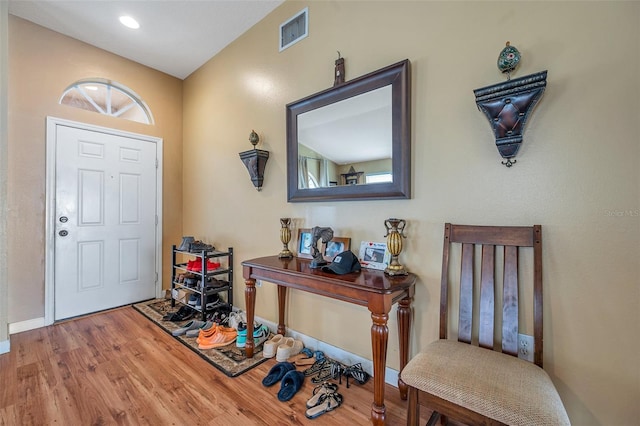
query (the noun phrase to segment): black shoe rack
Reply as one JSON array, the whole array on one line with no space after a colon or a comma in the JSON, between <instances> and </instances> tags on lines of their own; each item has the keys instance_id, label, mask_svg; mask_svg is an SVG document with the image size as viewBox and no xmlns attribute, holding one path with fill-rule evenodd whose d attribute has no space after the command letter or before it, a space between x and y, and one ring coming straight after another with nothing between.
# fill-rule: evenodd
<instances>
[{"instance_id":1,"label":"black shoe rack","mask_svg":"<svg viewBox=\"0 0 640 426\"><path fill-rule=\"evenodd\" d=\"M184 304L201 313L204 321L207 315L206 300L208 295L226 293L225 303L233 307L233 248L229 247L227 251L207 250L196 252L178 250L177 245L172 245L172 254L171 306L175 307L176 301ZM200 309L188 304L189 295L193 293L200 294ZM184 282L178 282L181 274L189 275L202 285L188 285ZM199 271L188 270L189 261L193 262L195 259L201 262ZM219 268L211 270L207 268L208 261L217 262L221 264ZM181 294L185 296L181 300L175 300Z\"/></svg>"}]
</instances>

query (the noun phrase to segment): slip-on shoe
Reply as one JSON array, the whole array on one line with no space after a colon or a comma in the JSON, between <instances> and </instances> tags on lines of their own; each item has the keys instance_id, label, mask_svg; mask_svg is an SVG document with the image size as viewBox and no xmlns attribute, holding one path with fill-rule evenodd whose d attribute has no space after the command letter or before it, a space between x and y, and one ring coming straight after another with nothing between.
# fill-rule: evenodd
<instances>
[{"instance_id":1,"label":"slip-on shoe","mask_svg":"<svg viewBox=\"0 0 640 426\"><path fill-rule=\"evenodd\" d=\"M284 362L290 357L299 353L304 348L304 344L299 340L290 337L286 337L284 343L278 346L276 353L276 360L279 362Z\"/></svg>"},{"instance_id":2,"label":"slip-on shoe","mask_svg":"<svg viewBox=\"0 0 640 426\"><path fill-rule=\"evenodd\" d=\"M271 386L281 381L285 374L291 371L295 371L295 365L291 363L285 362L279 362L271 368L266 377L262 380L262 384L267 387Z\"/></svg>"},{"instance_id":3,"label":"slip-on shoe","mask_svg":"<svg viewBox=\"0 0 640 426\"><path fill-rule=\"evenodd\" d=\"M295 370L286 373L282 379L281 384L281 388L278 394L278 399L283 402L288 401L299 391L302 386L305 377L303 373Z\"/></svg>"},{"instance_id":4,"label":"slip-on shoe","mask_svg":"<svg viewBox=\"0 0 640 426\"><path fill-rule=\"evenodd\" d=\"M198 329L205 325L205 321L193 320L187 323L182 327L179 328L172 331L172 335L175 336L179 336L184 335L188 331L194 329Z\"/></svg>"},{"instance_id":5,"label":"slip-on shoe","mask_svg":"<svg viewBox=\"0 0 640 426\"><path fill-rule=\"evenodd\" d=\"M285 337L281 334L277 334L265 342L263 346L263 358L272 358L276 356L276 352L279 346L284 343Z\"/></svg>"}]
</instances>

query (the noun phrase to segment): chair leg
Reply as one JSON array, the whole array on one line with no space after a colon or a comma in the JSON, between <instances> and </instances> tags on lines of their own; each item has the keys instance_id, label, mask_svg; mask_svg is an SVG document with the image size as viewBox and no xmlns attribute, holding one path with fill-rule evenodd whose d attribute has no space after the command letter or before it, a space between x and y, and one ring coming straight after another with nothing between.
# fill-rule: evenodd
<instances>
[{"instance_id":1,"label":"chair leg","mask_svg":"<svg viewBox=\"0 0 640 426\"><path fill-rule=\"evenodd\" d=\"M410 386L408 388L408 394L407 417L407 426L419 426L420 411L420 407L418 401L418 390Z\"/></svg>"},{"instance_id":2,"label":"chair leg","mask_svg":"<svg viewBox=\"0 0 640 426\"><path fill-rule=\"evenodd\" d=\"M438 419L442 419L440 413L433 411L427 423L427 426L435 426L438 420Z\"/></svg>"}]
</instances>

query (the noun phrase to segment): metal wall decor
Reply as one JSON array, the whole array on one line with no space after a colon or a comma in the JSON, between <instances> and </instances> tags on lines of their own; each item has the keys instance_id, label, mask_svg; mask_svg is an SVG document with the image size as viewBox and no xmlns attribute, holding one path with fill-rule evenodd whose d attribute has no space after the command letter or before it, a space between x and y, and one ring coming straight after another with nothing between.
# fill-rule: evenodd
<instances>
[{"instance_id":1,"label":"metal wall decor","mask_svg":"<svg viewBox=\"0 0 640 426\"><path fill-rule=\"evenodd\" d=\"M338 55L338 59L335 61L334 80L334 87L344 83L345 81L345 71L344 58L342 58L340 53L341 52L337 51Z\"/></svg>"},{"instance_id":2,"label":"metal wall decor","mask_svg":"<svg viewBox=\"0 0 640 426\"><path fill-rule=\"evenodd\" d=\"M483 112L488 119L494 133L496 145L500 154L506 161L500 162L507 167L511 167L516 162L515 158L522 143L525 126L530 114L542 96L546 87L547 70L534 74L511 80L511 74L515 69L520 61L520 52L507 41L507 45L500 54L497 63L499 70L507 75L508 81L474 90L477 106L479 110Z\"/></svg>"},{"instance_id":3,"label":"metal wall decor","mask_svg":"<svg viewBox=\"0 0 640 426\"><path fill-rule=\"evenodd\" d=\"M239 155L243 163L247 169L250 176L251 180L258 191L261 191L264 178L264 172L269 155L268 151L257 149L256 146L259 141L259 136L253 129L249 138L250 143L253 145L253 149L239 153Z\"/></svg>"}]
</instances>

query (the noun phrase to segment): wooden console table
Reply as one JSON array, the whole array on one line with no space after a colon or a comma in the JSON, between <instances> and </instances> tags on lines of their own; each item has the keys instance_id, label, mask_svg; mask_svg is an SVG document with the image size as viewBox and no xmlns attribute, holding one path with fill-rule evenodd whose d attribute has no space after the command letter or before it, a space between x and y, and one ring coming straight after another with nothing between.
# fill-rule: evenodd
<instances>
[{"instance_id":1,"label":"wooden console table","mask_svg":"<svg viewBox=\"0 0 640 426\"><path fill-rule=\"evenodd\" d=\"M411 304L414 294L416 276L412 274L392 277L385 275L383 271L362 269L363 272L337 275L310 268L310 260L298 258L280 259L276 255L249 260L242 262L244 279L246 283L245 296L247 316L247 332L246 355L252 358L254 350L253 331L256 289L255 285L256 279L264 280L278 285L279 322L277 332L284 335L286 331L284 320L287 288L292 288L368 307L373 323L371 329L372 353L373 359L374 401L372 405L371 416L373 424L381 425L385 423L384 387L388 336L388 315L393 304L399 302L397 311L400 345L400 369L404 368L408 361L409 334L411 317ZM407 387L399 378L398 385L402 400L407 398Z\"/></svg>"}]
</instances>

